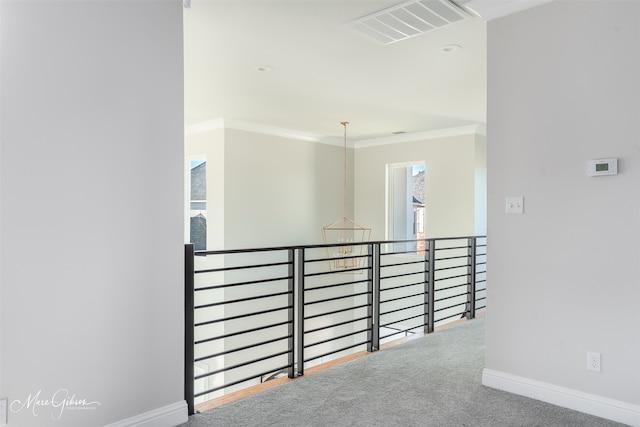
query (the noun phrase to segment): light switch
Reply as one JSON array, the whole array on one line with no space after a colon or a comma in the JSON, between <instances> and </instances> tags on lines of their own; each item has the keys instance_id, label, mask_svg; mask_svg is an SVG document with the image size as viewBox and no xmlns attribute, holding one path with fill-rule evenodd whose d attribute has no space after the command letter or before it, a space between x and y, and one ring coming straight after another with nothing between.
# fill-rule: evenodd
<instances>
[{"instance_id":1,"label":"light switch","mask_svg":"<svg viewBox=\"0 0 640 427\"><path fill-rule=\"evenodd\" d=\"M524 200L523 196L510 196L506 198L506 214L524 214Z\"/></svg>"}]
</instances>

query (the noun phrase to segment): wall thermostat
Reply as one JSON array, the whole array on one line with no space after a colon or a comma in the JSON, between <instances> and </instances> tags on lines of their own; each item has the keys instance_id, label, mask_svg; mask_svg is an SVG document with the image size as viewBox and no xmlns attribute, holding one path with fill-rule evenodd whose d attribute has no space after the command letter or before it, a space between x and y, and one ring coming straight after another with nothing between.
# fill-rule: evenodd
<instances>
[{"instance_id":1,"label":"wall thermostat","mask_svg":"<svg viewBox=\"0 0 640 427\"><path fill-rule=\"evenodd\" d=\"M602 159L592 160L588 161L587 166L587 172L588 176L617 175L617 158L610 158L608 159Z\"/></svg>"}]
</instances>

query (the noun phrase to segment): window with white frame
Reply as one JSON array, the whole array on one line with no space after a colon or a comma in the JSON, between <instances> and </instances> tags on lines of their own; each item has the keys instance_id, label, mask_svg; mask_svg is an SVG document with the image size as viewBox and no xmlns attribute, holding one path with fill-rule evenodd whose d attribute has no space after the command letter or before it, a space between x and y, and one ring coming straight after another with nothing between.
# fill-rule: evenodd
<instances>
[{"instance_id":1,"label":"window with white frame","mask_svg":"<svg viewBox=\"0 0 640 427\"><path fill-rule=\"evenodd\" d=\"M189 229L189 241L194 244L195 250L206 250L207 232L207 212L206 189L206 160L190 160L190 180L189 213L190 220Z\"/></svg>"},{"instance_id":2,"label":"window with white frame","mask_svg":"<svg viewBox=\"0 0 640 427\"><path fill-rule=\"evenodd\" d=\"M421 160L411 162L387 164L387 186L386 190L387 208L387 240L409 240L425 238L425 163ZM422 245L411 244L404 245L406 251L420 251Z\"/></svg>"}]
</instances>

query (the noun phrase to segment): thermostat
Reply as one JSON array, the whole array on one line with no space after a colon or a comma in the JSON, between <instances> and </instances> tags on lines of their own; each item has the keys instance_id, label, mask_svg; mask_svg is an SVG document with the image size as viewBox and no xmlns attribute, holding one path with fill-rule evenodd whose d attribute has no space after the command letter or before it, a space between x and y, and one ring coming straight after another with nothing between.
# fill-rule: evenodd
<instances>
[{"instance_id":1,"label":"thermostat","mask_svg":"<svg viewBox=\"0 0 640 427\"><path fill-rule=\"evenodd\" d=\"M587 172L588 176L616 175L617 175L617 158L611 158L607 159L602 159L592 160L588 161L587 166Z\"/></svg>"}]
</instances>

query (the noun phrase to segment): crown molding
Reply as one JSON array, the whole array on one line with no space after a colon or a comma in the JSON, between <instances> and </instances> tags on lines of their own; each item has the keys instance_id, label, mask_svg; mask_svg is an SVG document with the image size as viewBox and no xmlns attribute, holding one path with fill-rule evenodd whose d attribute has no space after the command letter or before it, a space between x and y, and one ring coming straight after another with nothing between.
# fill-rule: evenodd
<instances>
[{"instance_id":1,"label":"crown molding","mask_svg":"<svg viewBox=\"0 0 640 427\"><path fill-rule=\"evenodd\" d=\"M465 8L469 9L486 21L488 21L509 15L550 2L555 0L472 0L464 4Z\"/></svg>"},{"instance_id":2,"label":"crown molding","mask_svg":"<svg viewBox=\"0 0 640 427\"><path fill-rule=\"evenodd\" d=\"M190 125L185 127L185 135L187 136L218 129L231 129L245 131L297 140L340 146L344 146L344 138L333 137L317 134L238 120L218 118ZM379 138L362 140L348 141L348 145L355 149L374 146L441 138L454 136L475 134L486 136L486 127L483 123L430 131L402 134Z\"/></svg>"},{"instance_id":3,"label":"crown molding","mask_svg":"<svg viewBox=\"0 0 640 427\"><path fill-rule=\"evenodd\" d=\"M221 118L213 119L189 125L185 126L185 136L192 135L212 130L224 129L224 120Z\"/></svg>"},{"instance_id":4,"label":"crown molding","mask_svg":"<svg viewBox=\"0 0 640 427\"><path fill-rule=\"evenodd\" d=\"M191 135L217 129L231 129L245 131L297 140L342 146L343 142L341 138L332 137L296 130L261 124L238 120L230 119L218 118L194 124L185 127L185 135Z\"/></svg>"},{"instance_id":5,"label":"crown molding","mask_svg":"<svg viewBox=\"0 0 640 427\"><path fill-rule=\"evenodd\" d=\"M357 141L354 145L356 149L376 146L418 141L423 140L437 139L454 136L467 135L481 135L486 136L486 126L483 124L477 124L471 125L429 131L401 134L388 137Z\"/></svg>"}]
</instances>

